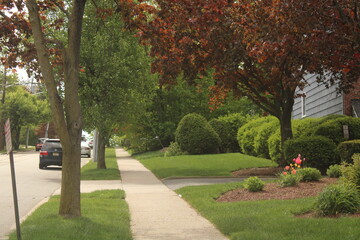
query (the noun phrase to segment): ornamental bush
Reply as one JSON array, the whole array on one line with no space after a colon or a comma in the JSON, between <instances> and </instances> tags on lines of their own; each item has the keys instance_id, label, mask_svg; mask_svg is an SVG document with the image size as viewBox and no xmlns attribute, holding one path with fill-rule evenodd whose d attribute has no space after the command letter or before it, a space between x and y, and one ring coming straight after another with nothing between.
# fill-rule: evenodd
<instances>
[{"instance_id":1,"label":"ornamental bush","mask_svg":"<svg viewBox=\"0 0 360 240\"><path fill-rule=\"evenodd\" d=\"M326 137L320 136L311 136L309 137L301 137L296 139L292 139L285 142L284 147L284 151L285 159L292 159L301 153L303 157L307 159L306 163L308 167L316 168L325 173L326 169L331 165L340 163L340 159L335 151L336 146L334 142Z\"/></svg>"},{"instance_id":2,"label":"ornamental bush","mask_svg":"<svg viewBox=\"0 0 360 240\"><path fill-rule=\"evenodd\" d=\"M202 154L219 153L220 139L218 135L205 118L198 114L192 113L193 114L188 114L182 118L182 119L179 123L175 133L175 140L179 145L182 151L188 152L190 154Z\"/></svg>"},{"instance_id":3,"label":"ornamental bush","mask_svg":"<svg viewBox=\"0 0 360 240\"><path fill-rule=\"evenodd\" d=\"M281 151L282 151L281 147L281 143L280 128L277 130L269 137L268 142L269 155L271 160L275 162L279 163L281 159Z\"/></svg>"},{"instance_id":4,"label":"ornamental bush","mask_svg":"<svg viewBox=\"0 0 360 240\"><path fill-rule=\"evenodd\" d=\"M257 177L248 177L244 182L244 187L250 191L251 192L255 192L262 191L265 185L265 184L262 180Z\"/></svg>"},{"instance_id":5,"label":"ornamental bush","mask_svg":"<svg viewBox=\"0 0 360 240\"><path fill-rule=\"evenodd\" d=\"M355 139L357 140L353 140L342 142L339 144L336 150L340 157L342 161L347 162L349 163L353 161L352 158L352 156L356 153L360 153L360 139Z\"/></svg>"},{"instance_id":6,"label":"ornamental bush","mask_svg":"<svg viewBox=\"0 0 360 240\"><path fill-rule=\"evenodd\" d=\"M224 153L229 152L231 152L231 125L227 122L222 120L216 119L212 119L209 123L218 135L220 139L220 152Z\"/></svg>"},{"instance_id":7,"label":"ornamental bush","mask_svg":"<svg viewBox=\"0 0 360 240\"><path fill-rule=\"evenodd\" d=\"M321 173L318 169L314 168L302 168L297 170L297 175L298 173L302 182L317 181L319 181L321 177Z\"/></svg>"},{"instance_id":8,"label":"ornamental bush","mask_svg":"<svg viewBox=\"0 0 360 240\"><path fill-rule=\"evenodd\" d=\"M339 143L347 140L360 139L360 118L356 118L347 116L342 116L344 117L339 117L325 122L321 124L313 131L313 135L323 136L328 138L332 140L337 144L339 144ZM343 129L343 125L347 125L348 126L349 134L349 139L344 138Z\"/></svg>"},{"instance_id":9,"label":"ornamental bush","mask_svg":"<svg viewBox=\"0 0 360 240\"><path fill-rule=\"evenodd\" d=\"M260 126L273 120L274 120L274 117L270 116L271 117L266 117L258 118L248 122L239 129L237 137L241 151L245 154L249 155L256 156L254 145L254 139L257 134L260 127Z\"/></svg>"},{"instance_id":10,"label":"ornamental bush","mask_svg":"<svg viewBox=\"0 0 360 240\"><path fill-rule=\"evenodd\" d=\"M356 185L359 189L360 191L360 159L354 159L354 163L352 164L347 163L343 162L341 166L341 179L342 181L351 183Z\"/></svg>"},{"instance_id":11,"label":"ornamental bush","mask_svg":"<svg viewBox=\"0 0 360 240\"><path fill-rule=\"evenodd\" d=\"M226 145L228 148L229 152L240 152L240 148L239 144L237 140L237 134L240 127L241 127L253 118L254 117L248 116L244 116L239 113L235 113L219 117L218 120L228 123L230 126L229 139L228 137Z\"/></svg>"},{"instance_id":12,"label":"ornamental bush","mask_svg":"<svg viewBox=\"0 0 360 240\"><path fill-rule=\"evenodd\" d=\"M269 158L269 151L268 140L271 135L278 129L279 129L279 121L275 118L274 117L271 121L260 126L254 139L254 149L257 157Z\"/></svg>"},{"instance_id":13,"label":"ornamental bush","mask_svg":"<svg viewBox=\"0 0 360 240\"><path fill-rule=\"evenodd\" d=\"M360 207L360 201L359 192L354 184L346 183L341 183L343 184L331 185L327 186L319 195L317 199L316 206L320 213L325 216L332 215L340 213L354 213L358 211Z\"/></svg>"}]
</instances>

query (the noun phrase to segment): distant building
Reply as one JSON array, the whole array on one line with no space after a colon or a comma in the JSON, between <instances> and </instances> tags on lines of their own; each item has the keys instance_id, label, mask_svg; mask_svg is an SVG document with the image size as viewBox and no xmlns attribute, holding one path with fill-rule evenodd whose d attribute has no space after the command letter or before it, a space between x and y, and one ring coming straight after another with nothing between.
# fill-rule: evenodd
<instances>
[{"instance_id":1,"label":"distant building","mask_svg":"<svg viewBox=\"0 0 360 240\"><path fill-rule=\"evenodd\" d=\"M354 88L347 94L343 93L339 94L336 90L336 86L332 86L328 88L323 84L316 83L316 75L309 75L308 80L309 85L305 87L303 91L299 91L296 93L304 93L303 97L296 98L293 109L293 119L299 119L307 117L315 118L333 114L340 114L357 117L360 117L360 79L355 83Z\"/></svg>"}]
</instances>

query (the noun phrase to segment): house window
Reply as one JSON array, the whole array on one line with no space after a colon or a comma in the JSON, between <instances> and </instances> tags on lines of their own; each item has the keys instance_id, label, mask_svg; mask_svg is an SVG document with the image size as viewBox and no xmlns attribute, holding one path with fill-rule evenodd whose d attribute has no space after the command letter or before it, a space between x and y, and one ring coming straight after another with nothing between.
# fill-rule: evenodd
<instances>
[{"instance_id":1,"label":"house window","mask_svg":"<svg viewBox=\"0 0 360 240\"><path fill-rule=\"evenodd\" d=\"M301 109L303 119L305 116L306 118L306 95L304 92L303 95L301 98Z\"/></svg>"}]
</instances>

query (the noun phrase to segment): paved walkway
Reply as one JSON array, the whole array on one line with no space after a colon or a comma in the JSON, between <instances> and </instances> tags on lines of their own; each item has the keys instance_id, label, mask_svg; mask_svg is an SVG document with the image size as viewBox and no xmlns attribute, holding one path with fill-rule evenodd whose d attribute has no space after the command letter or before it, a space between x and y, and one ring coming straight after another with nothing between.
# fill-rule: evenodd
<instances>
[{"instance_id":1,"label":"paved walkway","mask_svg":"<svg viewBox=\"0 0 360 240\"><path fill-rule=\"evenodd\" d=\"M121 173L123 189L126 193L126 200L130 208L131 220L131 228L134 240L188 240L192 239L201 240L223 240L228 239L218 231L210 222L198 214L189 204L168 188L138 161L130 157L128 153L121 149L117 149L116 154L118 158L118 165Z\"/></svg>"}]
</instances>

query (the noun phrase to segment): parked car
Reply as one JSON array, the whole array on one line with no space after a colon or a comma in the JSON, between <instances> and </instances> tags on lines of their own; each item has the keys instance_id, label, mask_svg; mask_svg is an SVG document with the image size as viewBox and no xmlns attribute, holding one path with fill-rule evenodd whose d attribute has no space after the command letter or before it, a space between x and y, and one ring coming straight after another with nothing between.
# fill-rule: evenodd
<instances>
[{"instance_id":1,"label":"parked car","mask_svg":"<svg viewBox=\"0 0 360 240\"><path fill-rule=\"evenodd\" d=\"M39 138L35 146L36 151L39 151L42 147L45 140L49 138Z\"/></svg>"},{"instance_id":2,"label":"parked car","mask_svg":"<svg viewBox=\"0 0 360 240\"><path fill-rule=\"evenodd\" d=\"M62 147L61 143L59 139L46 139L40 151L39 164L39 168L41 169L45 168L50 165L53 165L62 166L62 155L63 155L62 151Z\"/></svg>"},{"instance_id":3,"label":"parked car","mask_svg":"<svg viewBox=\"0 0 360 240\"><path fill-rule=\"evenodd\" d=\"M88 158L92 157L91 156L91 149L89 145L87 145L89 144L85 142L81 142L81 155L87 155Z\"/></svg>"},{"instance_id":4,"label":"parked car","mask_svg":"<svg viewBox=\"0 0 360 240\"><path fill-rule=\"evenodd\" d=\"M93 148L93 140L89 140L88 144L90 148Z\"/></svg>"}]
</instances>

